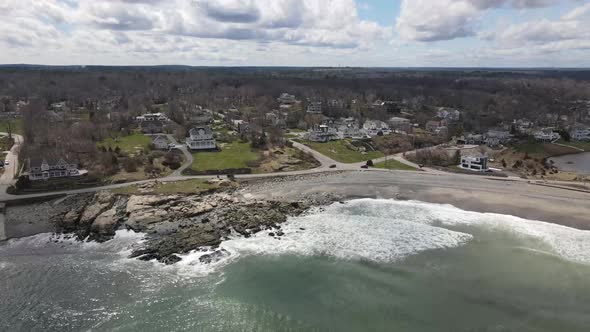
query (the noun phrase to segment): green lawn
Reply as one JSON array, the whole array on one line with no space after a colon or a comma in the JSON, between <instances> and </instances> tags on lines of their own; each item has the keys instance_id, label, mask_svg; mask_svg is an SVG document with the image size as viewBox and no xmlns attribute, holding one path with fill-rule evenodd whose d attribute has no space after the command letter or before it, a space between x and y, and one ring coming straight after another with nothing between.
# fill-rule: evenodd
<instances>
[{"instance_id":1,"label":"green lawn","mask_svg":"<svg viewBox=\"0 0 590 332\"><path fill-rule=\"evenodd\" d=\"M19 118L17 119L6 119L0 120L0 132L7 132L9 123L12 125L12 132L16 134L23 134L23 120Z\"/></svg>"},{"instance_id":2,"label":"green lawn","mask_svg":"<svg viewBox=\"0 0 590 332\"><path fill-rule=\"evenodd\" d=\"M248 168L247 162L254 161L259 158L259 154L251 149L250 143L241 143L238 141L225 145L220 152L199 152L193 153L193 162L190 168L196 171L217 170L243 168Z\"/></svg>"},{"instance_id":3,"label":"green lawn","mask_svg":"<svg viewBox=\"0 0 590 332\"><path fill-rule=\"evenodd\" d=\"M141 150L147 149L152 140L151 138L140 133L136 132L131 135L125 136L121 136L114 138L108 138L98 143L98 146L103 146L108 149L110 147L114 150L118 146L122 152L129 154L134 154Z\"/></svg>"},{"instance_id":4,"label":"green lawn","mask_svg":"<svg viewBox=\"0 0 590 332\"><path fill-rule=\"evenodd\" d=\"M561 155L573 153L578 153L579 151L573 148L566 147L554 144L549 143L531 142L526 142L524 143L516 144L514 147L515 150L519 152L523 152L540 157L548 157Z\"/></svg>"},{"instance_id":5,"label":"green lawn","mask_svg":"<svg viewBox=\"0 0 590 332\"><path fill-rule=\"evenodd\" d=\"M374 164L375 169L376 168L394 170L415 170L417 169L413 167L405 164L393 159L391 159L386 162L385 161Z\"/></svg>"},{"instance_id":6,"label":"green lawn","mask_svg":"<svg viewBox=\"0 0 590 332\"><path fill-rule=\"evenodd\" d=\"M562 140L559 140L558 143L566 145L571 146L585 150L586 152L590 152L590 142L576 142L574 141L566 142Z\"/></svg>"},{"instance_id":7,"label":"green lawn","mask_svg":"<svg viewBox=\"0 0 590 332\"><path fill-rule=\"evenodd\" d=\"M346 163L353 163L366 161L370 159L375 159L385 156L379 151L371 151L364 154L348 147L350 143L346 140L340 140L336 141L332 141L325 143L320 143L305 141L304 144L321 153L339 162Z\"/></svg>"}]
</instances>

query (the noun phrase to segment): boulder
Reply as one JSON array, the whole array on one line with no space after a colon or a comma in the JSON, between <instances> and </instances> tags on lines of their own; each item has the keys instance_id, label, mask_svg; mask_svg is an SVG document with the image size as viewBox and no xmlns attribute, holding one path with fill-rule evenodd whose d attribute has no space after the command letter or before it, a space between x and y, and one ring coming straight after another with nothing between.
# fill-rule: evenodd
<instances>
[{"instance_id":1,"label":"boulder","mask_svg":"<svg viewBox=\"0 0 590 332\"><path fill-rule=\"evenodd\" d=\"M97 202L95 203L90 205L85 208L80 218L80 224L87 225L85 224L90 224L93 220L103 212L110 207L109 204L106 204Z\"/></svg>"},{"instance_id":2,"label":"boulder","mask_svg":"<svg viewBox=\"0 0 590 332\"><path fill-rule=\"evenodd\" d=\"M115 199L115 195L112 193L108 191L99 191L95 196L95 201L102 204L109 204L109 205L113 203Z\"/></svg>"},{"instance_id":3,"label":"boulder","mask_svg":"<svg viewBox=\"0 0 590 332\"><path fill-rule=\"evenodd\" d=\"M138 210L149 208L154 206L158 206L160 207L165 204L171 201L177 200L180 198L177 196L168 196L146 195L134 195L129 198L127 203L126 212L128 213L132 213Z\"/></svg>"},{"instance_id":4,"label":"boulder","mask_svg":"<svg viewBox=\"0 0 590 332\"><path fill-rule=\"evenodd\" d=\"M149 227L149 225L163 221L167 219L170 215L166 210L154 208L145 208L140 210L136 210L130 214L126 224L128 226L135 230L140 231L144 230Z\"/></svg>"},{"instance_id":5,"label":"boulder","mask_svg":"<svg viewBox=\"0 0 590 332\"><path fill-rule=\"evenodd\" d=\"M109 239L115 235L115 230L116 230L119 218L118 218L116 208L111 208L101 214L96 218L92 224L91 228L91 232L96 234L101 239Z\"/></svg>"}]
</instances>

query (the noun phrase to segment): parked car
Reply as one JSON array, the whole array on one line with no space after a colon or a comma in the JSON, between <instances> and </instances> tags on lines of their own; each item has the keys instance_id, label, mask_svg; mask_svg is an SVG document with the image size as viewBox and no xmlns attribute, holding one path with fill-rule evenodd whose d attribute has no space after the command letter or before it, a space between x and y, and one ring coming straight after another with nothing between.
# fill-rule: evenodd
<instances>
[{"instance_id":1,"label":"parked car","mask_svg":"<svg viewBox=\"0 0 590 332\"><path fill-rule=\"evenodd\" d=\"M366 165L359 166L363 169L367 169L370 167L367 165Z\"/></svg>"},{"instance_id":2,"label":"parked car","mask_svg":"<svg viewBox=\"0 0 590 332\"><path fill-rule=\"evenodd\" d=\"M328 167L330 168L335 168L338 166L335 164L333 164Z\"/></svg>"}]
</instances>

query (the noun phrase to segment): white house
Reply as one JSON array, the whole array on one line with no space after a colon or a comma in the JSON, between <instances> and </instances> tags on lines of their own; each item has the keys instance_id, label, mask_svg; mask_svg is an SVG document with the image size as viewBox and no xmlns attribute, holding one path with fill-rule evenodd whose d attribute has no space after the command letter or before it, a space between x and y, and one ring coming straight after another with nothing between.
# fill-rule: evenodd
<instances>
[{"instance_id":1,"label":"white house","mask_svg":"<svg viewBox=\"0 0 590 332\"><path fill-rule=\"evenodd\" d=\"M437 117L441 119L445 119L455 121L460 119L461 113L461 112L455 109L444 107L439 107L437 113Z\"/></svg>"},{"instance_id":2,"label":"white house","mask_svg":"<svg viewBox=\"0 0 590 332\"><path fill-rule=\"evenodd\" d=\"M198 127L192 128L189 132L189 137L186 141L187 147L191 150L211 150L216 148L216 143L213 137L213 132L210 127L206 126L202 127Z\"/></svg>"},{"instance_id":3,"label":"white house","mask_svg":"<svg viewBox=\"0 0 590 332\"><path fill-rule=\"evenodd\" d=\"M165 114L161 113L148 113L150 114L146 114L136 117L136 120L140 122L149 121L155 121L168 122L169 120L167 116Z\"/></svg>"},{"instance_id":4,"label":"white house","mask_svg":"<svg viewBox=\"0 0 590 332\"><path fill-rule=\"evenodd\" d=\"M460 168L473 171L477 171L484 172L489 170L487 166L488 161L488 157L484 156L462 156L461 159L461 163L459 166Z\"/></svg>"},{"instance_id":5,"label":"white house","mask_svg":"<svg viewBox=\"0 0 590 332\"><path fill-rule=\"evenodd\" d=\"M557 133L552 131L554 130L550 128L544 128L540 130L536 132L535 131L534 137L537 141L544 142L552 142L560 139L561 136Z\"/></svg>"},{"instance_id":6,"label":"white house","mask_svg":"<svg viewBox=\"0 0 590 332\"><path fill-rule=\"evenodd\" d=\"M319 125L310 130L306 133L305 138L310 141L316 142L320 142L324 143L331 140L335 140L339 138L335 130L326 125Z\"/></svg>"},{"instance_id":7,"label":"white house","mask_svg":"<svg viewBox=\"0 0 590 332\"><path fill-rule=\"evenodd\" d=\"M287 93L282 93L277 99L280 104L285 105L291 105L296 103L297 101L295 96Z\"/></svg>"},{"instance_id":8,"label":"white house","mask_svg":"<svg viewBox=\"0 0 590 332\"><path fill-rule=\"evenodd\" d=\"M570 135L572 140L577 141L590 141L590 128L585 128L579 127L581 128L575 128L575 129L571 131Z\"/></svg>"},{"instance_id":9,"label":"white house","mask_svg":"<svg viewBox=\"0 0 590 332\"><path fill-rule=\"evenodd\" d=\"M29 160L29 169L28 176L30 180L46 180L54 178L77 176L81 175L81 174L78 168L78 163L74 161L69 161L62 158L57 159L45 158L33 158Z\"/></svg>"},{"instance_id":10,"label":"white house","mask_svg":"<svg viewBox=\"0 0 590 332\"><path fill-rule=\"evenodd\" d=\"M391 134L391 129L390 129L388 124L382 121L378 120L367 120L363 125L363 129L366 131L367 135L372 136L370 137L378 136L380 132L383 135Z\"/></svg>"}]
</instances>

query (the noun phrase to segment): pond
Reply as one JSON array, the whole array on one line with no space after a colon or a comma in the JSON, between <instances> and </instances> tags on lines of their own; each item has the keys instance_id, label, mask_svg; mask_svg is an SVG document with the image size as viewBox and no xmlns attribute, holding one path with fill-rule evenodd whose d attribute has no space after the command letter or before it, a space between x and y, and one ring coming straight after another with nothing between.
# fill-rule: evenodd
<instances>
[{"instance_id":1,"label":"pond","mask_svg":"<svg viewBox=\"0 0 590 332\"><path fill-rule=\"evenodd\" d=\"M590 175L590 152L583 153L575 154L570 154L557 157L549 158L559 170L564 171L577 172L575 173L581 174Z\"/></svg>"}]
</instances>

